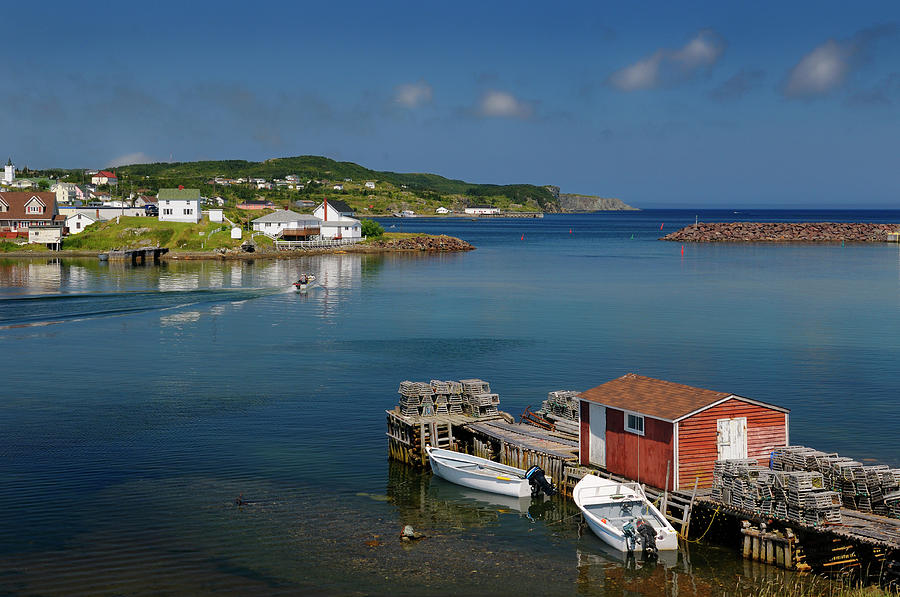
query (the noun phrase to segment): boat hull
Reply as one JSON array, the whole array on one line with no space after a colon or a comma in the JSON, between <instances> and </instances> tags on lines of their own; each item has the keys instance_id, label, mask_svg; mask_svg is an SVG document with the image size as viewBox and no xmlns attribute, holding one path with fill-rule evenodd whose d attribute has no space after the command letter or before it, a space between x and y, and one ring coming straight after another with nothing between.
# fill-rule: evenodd
<instances>
[{"instance_id":1,"label":"boat hull","mask_svg":"<svg viewBox=\"0 0 900 597\"><path fill-rule=\"evenodd\" d=\"M528 480L524 478L524 471L496 463L485 459L446 450L435 449L428 447L427 451L432 470L436 475L452 483L465 487L512 497L527 497L531 495L531 488Z\"/></svg>"}]
</instances>

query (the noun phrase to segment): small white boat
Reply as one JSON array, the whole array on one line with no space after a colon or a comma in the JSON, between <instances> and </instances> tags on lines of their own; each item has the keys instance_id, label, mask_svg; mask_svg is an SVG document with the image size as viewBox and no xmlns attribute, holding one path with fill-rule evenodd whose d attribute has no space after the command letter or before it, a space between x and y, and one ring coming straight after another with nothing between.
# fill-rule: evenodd
<instances>
[{"instance_id":1,"label":"small white boat","mask_svg":"<svg viewBox=\"0 0 900 597\"><path fill-rule=\"evenodd\" d=\"M515 497L527 497L533 495L532 486L539 487L538 491L542 491L551 495L556 492L545 479L543 471L537 467L533 467L527 471L463 453L426 446L425 450L428 455L432 470L438 476L453 483L474 489Z\"/></svg>"},{"instance_id":2,"label":"small white boat","mask_svg":"<svg viewBox=\"0 0 900 597\"><path fill-rule=\"evenodd\" d=\"M305 290L312 285L312 282L316 280L315 276L310 274L311 275L302 276L300 280L291 284L296 292L300 292Z\"/></svg>"},{"instance_id":3,"label":"small white boat","mask_svg":"<svg viewBox=\"0 0 900 597\"><path fill-rule=\"evenodd\" d=\"M573 493L573 499L583 514L588 525L597 536L611 547L621 552L631 552L639 545L643 551L676 550L678 546L677 533L668 521L647 498L642 488L637 483L622 483L592 475L587 475L576 484Z\"/></svg>"}]
</instances>

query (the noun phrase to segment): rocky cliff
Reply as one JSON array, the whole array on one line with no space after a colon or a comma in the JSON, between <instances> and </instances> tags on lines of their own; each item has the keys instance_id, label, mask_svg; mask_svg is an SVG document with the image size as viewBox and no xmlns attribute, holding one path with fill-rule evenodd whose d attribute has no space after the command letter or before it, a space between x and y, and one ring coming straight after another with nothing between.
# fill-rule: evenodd
<instances>
[{"instance_id":1,"label":"rocky cliff","mask_svg":"<svg viewBox=\"0 0 900 597\"><path fill-rule=\"evenodd\" d=\"M619 211L622 210L638 210L626 204L618 198L609 198L571 194L559 194L558 198L562 211L569 212Z\"/></svg>"}]
</instances>

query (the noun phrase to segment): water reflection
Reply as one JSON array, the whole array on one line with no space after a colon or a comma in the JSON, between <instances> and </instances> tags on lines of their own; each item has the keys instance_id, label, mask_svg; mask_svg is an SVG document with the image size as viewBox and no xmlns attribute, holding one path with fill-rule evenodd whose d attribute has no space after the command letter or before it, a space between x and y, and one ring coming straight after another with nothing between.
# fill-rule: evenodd
<instances>
[{"instance_id":1,"label":"water reflection","mask_svg":"<svg viewBox=\"0 0 900 597\"><path fill-rule=\"evenodd\" d=\"M62 266L59 259L52 258L44 260L29 259L24 261L8 260L0 260L0 287L36 288L43 292L56 290L60 287Z\"/></svg>"},{"instance_id":2,"label":"water reflection","mask_svg":"<svg viewBox=\"0 0 900 597\"><path fill-rule=\"evenodd\" d=\"M173 326L182 329L187 324L195 322L199 320L201 316L200 311L185 311L183 312L177 313L160 317L160 324L164 327L169 327Z\"/></svg>"}]
</instances>

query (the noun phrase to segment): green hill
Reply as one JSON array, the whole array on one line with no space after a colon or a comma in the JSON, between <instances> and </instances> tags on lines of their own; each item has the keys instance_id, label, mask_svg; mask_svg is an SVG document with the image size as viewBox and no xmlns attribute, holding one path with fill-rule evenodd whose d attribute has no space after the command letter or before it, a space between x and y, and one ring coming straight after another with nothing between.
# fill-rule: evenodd
<instances>
[{"instance_id":1,"label":"green hill","mask_svg":"<svg viewBox=\"0 0 900 597\"><path fill-rule=\"evenodd\" d=\"M521 204L531 201L545 211L558 211L558 201L548 189L539 186L523 184L505 185L477 184L426 173L401 173L372 170L351 162L339 162L322 156L300 156L270 159L262 162L233 160L140 164L123 166L116 168L121 183L132 181L137 185L141 181L157 181L161 184L194 184L219 176L228 178L257 177L269 180L297 173L303 180L324 180L339 182L349 179L356 182L371 180L388 184L395 188L446 196L455 195L471 198L471 203L490 202L494 198Z\"/></svg>"}]
</instances>

